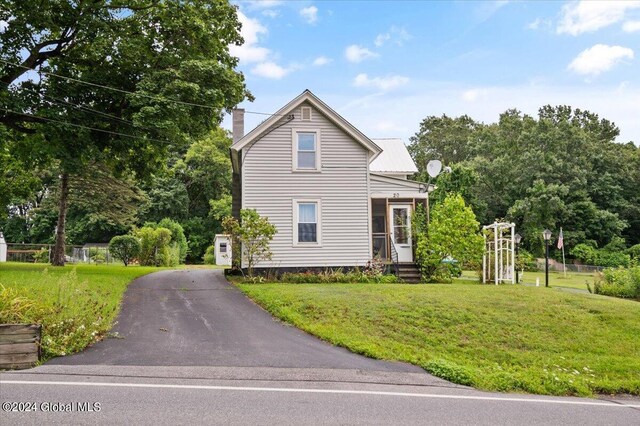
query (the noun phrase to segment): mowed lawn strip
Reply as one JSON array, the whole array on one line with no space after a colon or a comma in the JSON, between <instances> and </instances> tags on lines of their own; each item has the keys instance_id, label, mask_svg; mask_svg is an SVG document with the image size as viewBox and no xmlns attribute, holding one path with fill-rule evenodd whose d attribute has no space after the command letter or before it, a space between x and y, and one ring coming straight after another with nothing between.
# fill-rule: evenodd
<instances>
[{"instance_id":1,"label":"mowed lawn strip","mask_svg":"<svg viewBox=\"0 0 640 426\"><path fill-rule=\"evenodd\" d=\"M445 379L487 390L527 392L556 395L583 395L624 393L640 395L640 303L587 294L574 294L551 289L520 286L490 286L455 284L406 285L344 284L238 284L239 288L259 304L279 318L332 343L373 358L411 362Z\"/></svg>"},{"instance_id":2,"label":"mowed lawn strip","mask_svg":"<svg viewBox=\"0 0 640 426\"><path fill-rule=\"evenodd\" d=\"M581 290L588 291L587 282L593 289L594 277L595 279L594 273L580 273L567 271L566 275L562 272L549 271L549 285L552 287L560 287L573 288ZM528 285L535 285L537 279L539 279L539 286L545 286L545 273L542 271L537 271L533 272L525 271L524 273L520 273L521 282ZM477 272L464 270L461 279L466 279L478 282L479 280L479 276Z\"/></svg>"},{"instance_id":3,"label":"mowed lawn strip","mask_svg":"<svg viewBox=\"0 0 640 426\"><path fill-rule=\"evenodd\" d=\"M45 360L54 356L64 355L82 350L88 345L103 337L111 327L119 311L120 303L128 284L137 277L160 270L154 267L81 265L69 265L59 268L41 264L0 263L0 323L39 323L43 325L43 356Z\"/></svg>"}]
</instances>

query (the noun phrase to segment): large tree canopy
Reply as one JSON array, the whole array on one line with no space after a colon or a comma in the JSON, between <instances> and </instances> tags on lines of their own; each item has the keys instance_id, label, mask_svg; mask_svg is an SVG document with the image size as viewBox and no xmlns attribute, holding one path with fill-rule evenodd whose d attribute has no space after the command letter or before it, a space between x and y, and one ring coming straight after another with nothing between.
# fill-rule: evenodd
<instances>
[{"instance_id":1,"label":"large tree canopy","mask_svg":"<svg viewBox=\"0 0 640 426\"><path fill-rule=\"evenodd\" d=\"M16 171L35 161L45 162L60 174L58 233L56 243L57 263L63 263L64 226L70 183L79 175L86 176L89 165L98 164L116 176L131 172L138 180L163 167L165 158L172 152L184 152L190 140L205 135L220 123L222 112L231 108L250 95L245 88L243 76L235 70L238 60L229 54L228 45L242 43L235 7L222 0L42 0L36 8L32 3L19 0L0 0L0 20L8 22L0 37L0 124L4 125L0 154L0 162L7 163L11 178L18 182L17 191L32 184L31 173Z\"/></svg>"},{"instance_id":2,"label":"large tree canopy","mask_svg":"<svg viewBox=\"0 0 640 426\"><path fill-rule=\"evenodd\" d=\"M474 210L482 224L492 223L496 219L514 220L524 237L523 246L539 254L542 247L541 232L546 227L556 232L563 226L566 245L572 245L591 240L601 247L619 235L624 237L628 245L640 243L640 157L640 149L632 143L623 144L614 142L619 132L614 124L595 114L566 106L553 107L547 106L540 109L537 119L512 109L503 113L498 123L483 124L466 117L427 117L422 123L419 131L412 139L409 148L424 178L424 168L429 159L440 159L452 168L452 174L442 174L437 180L436 201L443 198L448 191L461 193Z\"/></svg>"}]
</instances>

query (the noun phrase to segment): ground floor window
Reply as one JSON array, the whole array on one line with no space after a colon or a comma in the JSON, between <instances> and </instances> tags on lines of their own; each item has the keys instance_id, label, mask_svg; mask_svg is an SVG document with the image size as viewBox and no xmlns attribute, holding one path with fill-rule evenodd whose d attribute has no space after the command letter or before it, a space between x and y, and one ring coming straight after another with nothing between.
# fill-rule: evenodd
<instances>
[{"instance_id":1,"label":"ground floor window","mask_svg":"<svg viewBox=\"0 0 640 426\"><path fill-rule=\"evenodd\" d=\"M307 244L319 244L320 240L320 222L319 218L320 202L319 200L294 200L294 244L304 245Z\"/></svg>"}]
</instances>

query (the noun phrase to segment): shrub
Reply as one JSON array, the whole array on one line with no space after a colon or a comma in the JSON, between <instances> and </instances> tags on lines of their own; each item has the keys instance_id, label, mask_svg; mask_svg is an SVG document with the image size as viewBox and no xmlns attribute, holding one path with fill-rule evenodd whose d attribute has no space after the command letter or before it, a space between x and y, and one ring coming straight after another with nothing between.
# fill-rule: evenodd
<instances>
[{"instance_id":1,"label":"shrub","mask_svg":"<svg viewBox=\"0 0 640 426\"><path fill-rule=\"evenodd\" d=\"M430 223L426 226L427 232L418 232L426 227L422 223L413 227L416 231L416 260L424 280L430 282L450 282L452 277L458 273L458 268L452 266L451 259L463 264L479 264L484 248L484 242L482 237L479 233L479 224L472 209L466 205L462 197L458 194L448 194L444 200L433 208ZM414 222L423 221L422 209L418 209L414 217ZM445 263L446 258L450 261Z\"/></svg>"},{"instance_id":2,"label":"shrub","mask_svg":"<svg viewBox=\"0 0 640 426\"><path fill-rule=\"evenodd\" d=\"M621 266L628 267L631 261L631 255L621 250L614 250L614 248L619 248L620 245L618 241L614 241L604 248L599 250L592 246L584 243L576 245L571 251L571 255L583 263L593 265L608 267L617 267Z\"/></svg>"},{"instance_id":3,"label":"shrub","mask_svg":"<svg viewBox=\"0 0 640 426\"><path fill-rule=\"evenodd\" d=\"M183 263L186 258L188 249L188 245L187 240L185 236L183 227L179 223L168 218L164 218L158 223L157 227L169 229L171 232L171 243L176 245L178 250L177 255L179 260L174 264ZM172 256L176 255L174 253Z\"/></svg>"},{"instance_id":4,"label":"shrub","mask_svg":"<svg viewBox=\"0 0 640 426\"><path fill-rule=\"evenodd\" d=\"M215 251L215 246L213 245L209 245L211 246L207 247L206 251L203 257L204 263L208 265L214 265L216 264Z\"/></svg>"},{"instance_id":5,"label":"shrub","mask_svg":"<svg viewBox=\"0 0 640 426\"><path fill-rule=\"evenodd\" d=\"M146 226L135 231L134 235L140 240L140 252L139 256L140 264L146 266L173 266L167 263L172 259L169 253L169 244L171 240L171 231L165 228L155 228Z\"/></svg>"},{"instance_id":6,"label":"shrub","mask_svg":"<svg viewBox=\"0 0 640 426\"><path fill-rule=\"evenodd\" d=\"M623 252L616 252L608 251L603 249L598 251L598 255L596 265L600 266L609 267L627 267L630 265L631 259L629 255Z\"/></svg>"},{"instance_id":7,"label":"shrub","mask_svg":"<svg viewBox=\"0 0 640 426\"><path fill-rule=\"evenodd\" d=\"M345 272L341 269L335 270L328 269L321 272L314 272L310 271L295 273L283 273L280 277L279 282L285 283L304 284L350 283L397 283L398 279L395 275L376 273L375 274L365 271L361 271L357 269L349 272Z\"/></svg>"},{"instance_id":8,"label":"shrub","mask_svg":"<svg viewBox=\"0 0 640 426\"><path fill-rule=\"evenodd\" d=\"M135 258L140 254L141 245L139 240L135 237L131 235L123 235L121 236L117 236L112 238L109 244L109 252L117 259L122 260L126 267Z\"/></svg>"},{"instance_id":9,"label":"shrub","mask_svg":"<svg viewBox=\"0 0 640 426\"><path fill-rule=\"evenodd\" d=\"M640 244L636 244L628 249L626 251L632 260L635 260L640 261Z\"/></svg>"},{"instance_id":10,"label":"shrub","mask_svg":"<svg viewBox=\"0 0 640 426\"><path fill-rule=\"evenodd\" d=\"M606 269L601 273L596 274L594 282L594 292L597 294L623 298L631 298L640 299L640 266L636 266L631 268L612 268Z\"/></svg>"},{"instance_id":11,"label":"shrub","mask_svg":"<svg viewBox=\"0 0 640 426\"><path fill-rule=\"evenodd\" d=\"M41 248L41 249L35 252L33 256L34 258L34 262L37 263L50 263L49 250L45 248Z\"/></svg>"},{"instance_id":12,"label":"shrub","mask_svg":"<svg viewBox=\"0 0 640 426\"><path fill-rule=\"evenodd\" d=\"M595 265L597 262L597 249L590 245L583 243L577 245L571 249L570 254L583 263L591 265Z\"/></svg>"},{"instance_id":13,"label":"shrub","mask_svg":"<svg viewBox=\"0 0 640 426\"><path fill-rule=\"evenodd\" d=\"M533 272L538 270L537 263L535 257L529 252L523 249L519 249L517 258L516 263L516 268L520 270L524 270L526 271Z\"/></svg>"},{"instance_id":14,"label":"shrub","mask_svg":"<svg viewBox=\"0 0 640 426\"><path fill-rule=\"evenodd\" d=\"M102 263L106 261L106 258L105 251L97 247L90 247L88 250L88 256L90 260L96 263Z\"/></svg>"}]
</instances>

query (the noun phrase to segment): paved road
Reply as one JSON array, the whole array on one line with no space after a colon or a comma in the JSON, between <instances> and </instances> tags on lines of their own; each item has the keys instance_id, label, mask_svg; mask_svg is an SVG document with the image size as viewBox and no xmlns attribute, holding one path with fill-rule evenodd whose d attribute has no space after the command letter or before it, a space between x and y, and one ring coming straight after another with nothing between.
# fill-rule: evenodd
<instances>
[{"instance_id":1,"label":"paved road","mask_svg":"<svg viewBox=\"0 0 640 426\"><path fill-rule=\"evenodd\" d=\"M140 278L131 283L125 295L117 324L113 330L120 338L108 338L79 354L51 360L47 365L78 365L199 366L228 366L322 368L334 368L408 372L424 372L419 367L401 363L376 361L331 345L274 319L225 280L221 270L181 270L157 272Z\"/></svg>"},{"instance_id":2,"label":"paved road","mask_svg":"<svg viewBox=\"0 0 640 426\"><path fill-rule=\"evenodd\" d=\"M423 424L454 425L640 425L640 401L605 401L574 398L558 398L481 392L472 389L411 384L417 379L415 373L377 372L357 370L287 371L265 368L241 368L234 372L223 368L191 367L178 368L101 366L94 376L90 374L91 367L43 366L44 370L0 374L0 401L35 403L36 412L4 412L0 414L0 423L25 425L60 424L144 424L163 425L186 424L262 424L295 425L346 424L370 425ZM405 384L384 384L389 379L399 380ZM94 412L77 412L81 408L93 407ZM51 412L62 407L73 412ZM95 403L99 403L99 412L95 411Z\"/></svg>"},{"instance_id":3,"label":"paved road","mask_svg":"<svg viewBox=\"0 0 640 426\"><path fill-rule=\"evenodd\" d=\"M155 425L192 424L383 424L517 424L640 425L640 399L606 401L572 398L558 398L482 392L436 378L413 366L372 360L332 346L275 320L224 280L220 271L186 270L160 272L136 280L128 289L116 330L122 338L110 338L77 355L55 359L43 366L29 370L0 373L1 424L151 424Z\"/></svg>"}]
</instances>

